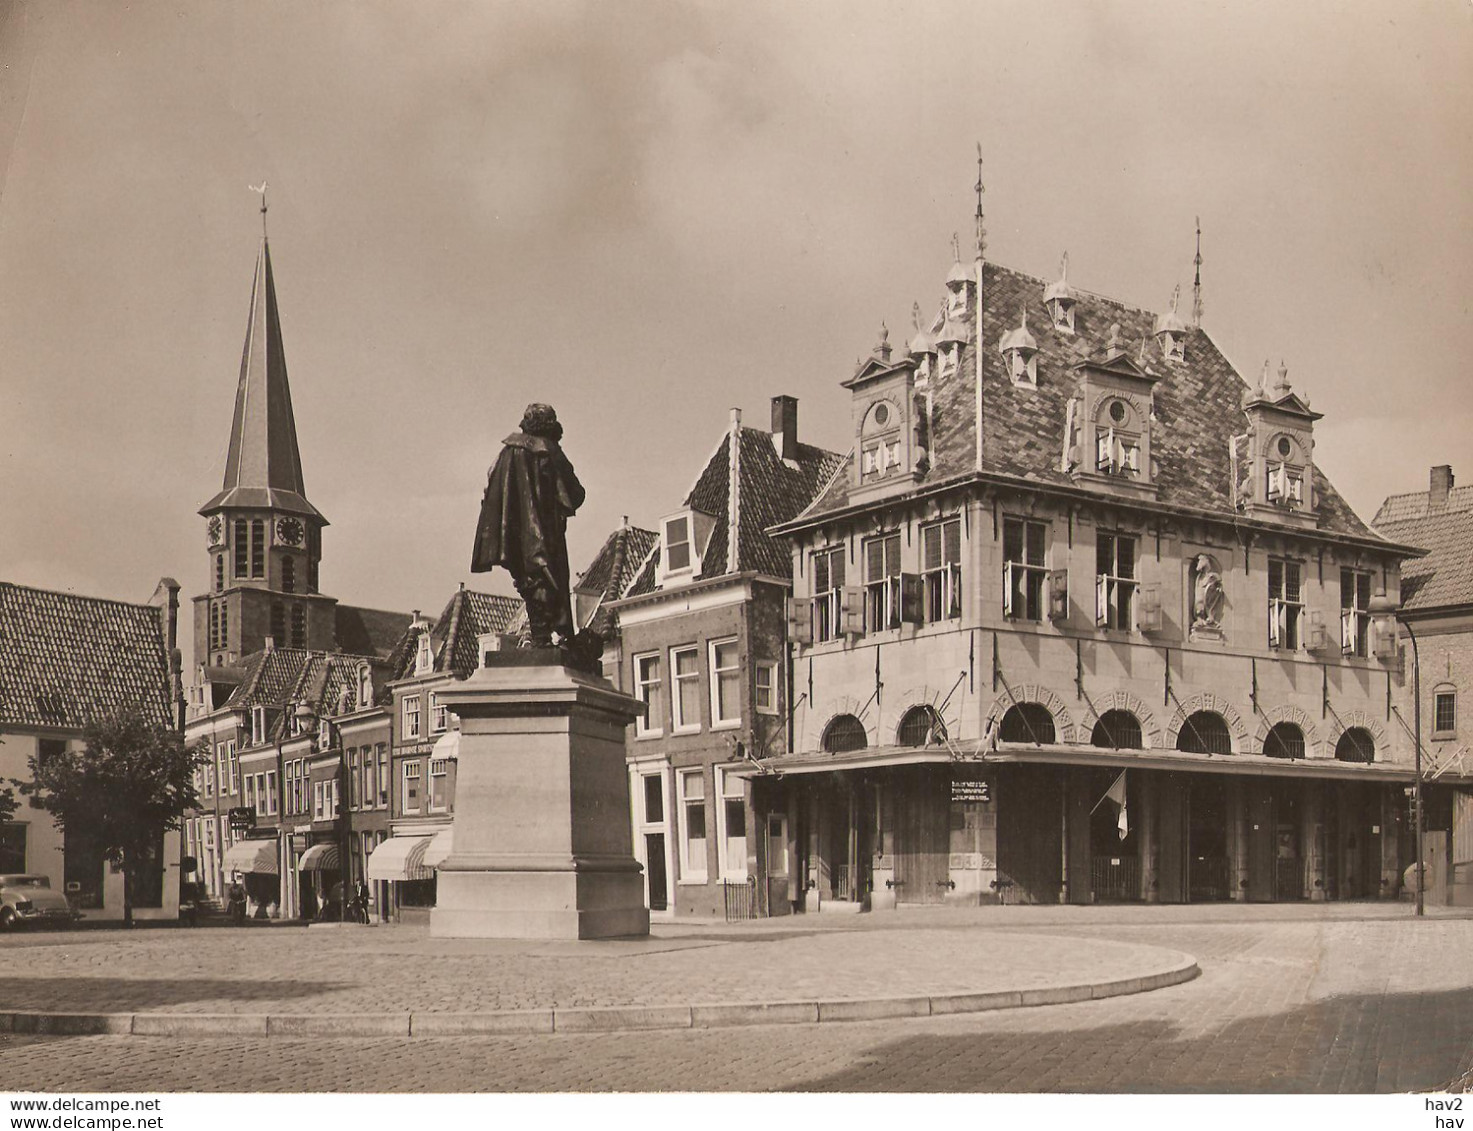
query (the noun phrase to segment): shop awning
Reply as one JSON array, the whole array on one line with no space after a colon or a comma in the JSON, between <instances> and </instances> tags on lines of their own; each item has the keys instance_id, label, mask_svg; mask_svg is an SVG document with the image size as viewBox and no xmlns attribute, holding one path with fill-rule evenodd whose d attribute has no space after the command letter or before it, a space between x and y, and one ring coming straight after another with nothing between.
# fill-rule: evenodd
<instances>
[{"instance_id":1,"label":"shop awning","mask_svg":"<svg viewBox=\"0 0 1473 1131\"><path fill-rule=\"evenodd\" d=\"M242 840L229 847L224 854L222 861L223 870L227 875L234 872L279 875L277 845L275 839Z\"/></svg>"},{"instance_id":2,"label":"shop awning","mask_svg":"<svg viewBox=\"0 0 1473 1131\"><path fill-rule=\"evenodd\" d=\"M440 759L457 760L461 737L461 733L457 728L446 731L435 743L431 752L431 759Z\"/></svg>"},{"instance_id":3,"label":"shop awning","mask_svg":"<svg viewBox=\"0 0 1473 1131\"><path fill-rule=\"evenodd\" d=\"M427 837L395 836L386 840L374 848L367 861L366 875L369 880L397 881L430 879L433 875L432 870L424 865L423 858L431 838Z\"/></svg>"},{"instance_id":4,"label":"shop awning","mask_svg":"<svg viewBox=\"0 0 1473 1131\"><path fill-rule=\"evenodd\" d=\"M303 855L298 865L300 871L335 871L340 869L340 859L338 846L334 844L318 844L310 847Z\"/></svg>"},{"instance_id":5,"label":"shop awning","mask_svg":"<svg viewBox=\"0 0 1473 1131\"><path fill-rule=\"evenodd\" d=\"M423 863L430 868L437 868L451 854L453 847L453 826L447 826L438 832L432 837L424 854Z\"/></svg>"}]
</instances>

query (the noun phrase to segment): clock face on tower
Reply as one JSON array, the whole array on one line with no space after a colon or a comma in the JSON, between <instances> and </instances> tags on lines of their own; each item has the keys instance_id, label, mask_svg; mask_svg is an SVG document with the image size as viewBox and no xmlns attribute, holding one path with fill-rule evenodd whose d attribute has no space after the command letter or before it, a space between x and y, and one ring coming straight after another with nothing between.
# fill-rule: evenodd
<instances>
[{"instance_id":1,"label":"clock face on tower","mask_svg":"<svg viewBox=\"0 0 1473 1131\"><path fill-rule=\"evenodd\" d=\"M278 520L276 526L276 534L279 541L287 546L297 546L301 544L304 532L302 523L297 518L285 517Z\"/></svg>"},{"instance_id":2,"label":"clock face on tower","mask_svg":"<svg viewBox=\"0 0 1473 1131\"><path fill-rule=\"evenodd\" d=\"M207 525L207 542L210 549L219 547L223 541L223 522L220 516L216 515L209 519Z\"/></svg>"}]
</instances>

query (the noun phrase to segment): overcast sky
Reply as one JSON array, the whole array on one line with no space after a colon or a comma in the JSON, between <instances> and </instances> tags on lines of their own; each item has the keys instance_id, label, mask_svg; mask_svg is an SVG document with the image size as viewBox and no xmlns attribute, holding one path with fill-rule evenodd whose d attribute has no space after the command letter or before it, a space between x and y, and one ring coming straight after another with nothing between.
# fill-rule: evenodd
<instances>
[{"instance_id":1,"label":"overcast sky","mask_svg":"<svg viewBox=\"0 0 1473 1131\"><path fill-rule=\"evenodd\" d=\"M1385 494L1425 488L1429 464L1449 463L1472 484L1473 232L1473 7L1466 3L820 3L52 3L0 0L0 579L141 601L165 573L194 595L208 582L200 506L220 488L260 225L249 183L269 180L272 251L308 496L327 517L322 589L348 603L436 613L458 582L510 591L466 570L484 472L530 399L554 403L590 499L569 531L576 570L624 514L647 527L677 505L736 407L765 427L771 394L798 395L802 437L834 448L846 444L846 379L885 321L903 343L913 300L929 311L941 297L953 231L969 240L977 141L985 151L990 258L1051 279L1066 248L1075 285L1158 311L1191 279L1194 215L1203 219L1205 328L1245 376L1280 358L1319 412L1317 462L1367 521Z\"/></svg>"}]
</instances>

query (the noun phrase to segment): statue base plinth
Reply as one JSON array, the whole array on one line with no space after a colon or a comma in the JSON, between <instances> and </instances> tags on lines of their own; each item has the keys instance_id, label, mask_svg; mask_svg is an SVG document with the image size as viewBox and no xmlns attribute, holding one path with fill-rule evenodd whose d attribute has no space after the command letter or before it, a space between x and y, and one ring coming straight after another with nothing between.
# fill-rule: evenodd
<instances>
[{"instance_id":1,"label":"statue base plinth","mask_svg":"<svg viewBox=\"0 0 1473 1131\"><path fill-rule=\"evenodd\" d=\"M508 654L518 659L489 666L438 694L438 701L461 717L452 854L439 867L436 905L430 916L431 935L448 938L589 939L648 935L649 924L641 868L632 856L624 730L643 707L599 678L556 662L556 651L537 649Z\"/></svg>"}]
</instances>

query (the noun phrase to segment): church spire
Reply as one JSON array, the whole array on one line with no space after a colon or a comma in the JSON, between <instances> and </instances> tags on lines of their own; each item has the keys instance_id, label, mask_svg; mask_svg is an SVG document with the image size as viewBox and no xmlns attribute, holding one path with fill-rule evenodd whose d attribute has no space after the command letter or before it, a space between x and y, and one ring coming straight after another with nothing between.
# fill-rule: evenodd
<instances>
[{"instance_id":1,"label":"church spire","mask_svg":"<svg viewBox=\"0 0 1473 1131\"><path fill-rule=\"evenodd\" d=\"M267 508L311 517L326 522L306 498L283 345L269 246L264 231L257 260L222 489L200 511L204 515L226 507Z\"/></svg>"}]
</instances>

